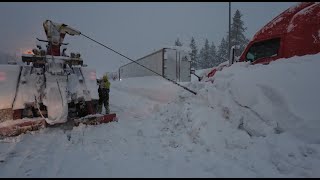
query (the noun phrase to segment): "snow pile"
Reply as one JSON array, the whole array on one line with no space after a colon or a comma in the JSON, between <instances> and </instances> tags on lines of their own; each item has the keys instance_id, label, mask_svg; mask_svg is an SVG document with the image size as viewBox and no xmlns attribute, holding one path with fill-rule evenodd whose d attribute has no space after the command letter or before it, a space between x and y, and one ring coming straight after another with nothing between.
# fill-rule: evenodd
<instances>
[{"instance_id":1,"label":"snow pile","mask_svg":"<svg viewBox=\"0 0 320 180\"><path fill-rule=\"evenodd\" d=\"M162 124L160 129L162 140L165 146L189 152L202 152L201 156L207 161L214 162L221 165L211 165L220 170L218 177L313 177L319 176L318 168L320 164L320 138L318 129L320 125L320 113L318 109L320 101L320 86L317 82L320 75L318 68L320 64L320 54L275 61L267 65L257 65L251 66L247 63L238 63L217 72L214 77L214 83L193 82L189 87L200 92L196 97L190 96L187 92L183 92L175 101L161 108L159 113L154 119L161 120Z\"/></svg>"},{"instance_id":2,"label":"snow pile","mask_svg":"<svg viewBox=\"0 0 320 180\"><path fill-rule=\"evenodd\" d=\"M219 72L215 76L215 86L226 92L239 106L251 111L260 116L259 118L271 127L275 128L277 127L292 133L305 140L315 143L320 143L320 136L317 136L317 129L320 125L319 116L320 118L320 112L317 110L319 106L320 98L319 94L320 90L320 86L317 82L318 75L320 75L318 68L320 64L320 56L319 54L300 57L295 57L288 59L283 59L273 62L266 66L262 65L249 66L248 63L239 63L234 65ZM212 103L218 102L213 99ZM211 94L212 98L215 97ZM216 91L216 89L211 90Z\"/></svg>"},{"instance_id":3,"label":"snow pile","mask_svg":"<svg viewBox=\"0 0 320 180\"><path fill-rule=\"evenodd\" d=\"M0 177L319 177L320 157L319 132L316 131L320 124L319 118L320 88L318 81L320 72L317 68L320 64L320 54L291 58L272 62L268 65L250 65L246 63L237 63L218 72L214 75L214 83L197 81L185 84L199 94L194 95L159 77L148 77L130 78L115 82L111 84L110 98L110 111L116 113L120 121L96 126L79 126L67 131L58 128L54 129L50 128L20 136L15 138L2 140L0 144Z\"/></svg>"},{"instance_id":4,"label":"snow pile","mask_svg":"<svg viewBox=\"0 0 320 180\"><path fill-rule=\"evenodd\" d=\"M248 111L257 116L256 119L262 121L258 124L265 124L274 129L281 129L295 135L302 140L314 143L320 143L320 136L318 136L317 128L320 127L320 120L319 122L320 113L318 110L320 99L319 93L320 91L320 86L317 82L318 75L320 75L318 68L320 64L320 54L300 57L295 57L288 59L282 59L271 63L267 66L263 65L257 65L251 66L247 63L238 63L217 72L213 78L214 84L200 91L206 93L203 95L208 97L209 104L212 106L222 106L232 108L232 104L236 104L238 108ZM267 130L265 126L257 131L261 133ZM226 96L228 98L221 99L222 96ZM237 112L238 115L243 113ZM231 99L229 103L227 99ZM267 133L263 133L265 137Z\"/></svg>"}]
</instances>

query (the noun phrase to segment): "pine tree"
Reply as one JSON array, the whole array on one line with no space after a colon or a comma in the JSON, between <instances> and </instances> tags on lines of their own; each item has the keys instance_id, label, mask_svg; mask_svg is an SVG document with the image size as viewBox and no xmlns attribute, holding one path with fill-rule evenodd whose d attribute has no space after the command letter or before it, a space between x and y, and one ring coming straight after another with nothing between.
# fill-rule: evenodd
<instances>
[{"instance_id":1,"label":"pine tree","mask_svg":"<svg viewBox=\"0 0 320 180\"><path fill-rule=\"evenodd\" d=\"M191 61L191 67L196 69L198 68L197 64L198 66L198 50L196 44L196 43L193 37L192 37L190 45L191 51L190 55Z\"/></svg>"},{"instance_id":2,"label":"pine tree","mask_svg":"<svg viewBox=\"0 0 320 180\"><path fill-rule=\"evenodd\" d=\"M240 18L243 16L239 10L236 10L232 20L230 36L231 43L231 47L235 45L237 45L239 46L239 50L236 51L236 56L240 56L243 51L247 45L249 41L244 34L247 28L245 26L244 28L244 23L242 19Z\"/></svg>"},{"instance_id":3,"label":"pine tree","mask_svg":"<svg viewBox=\"0 0 320 180\"><path fill-rule=\"evenodd\" d=\"M228 56L228 42L224 40L226 39L222 38L220 45L219 44L218 49L217 56L218 56L217 60L217 64L219 64L225 61L225 59L229 59Z\"/></svg>"},{"instance_id":4,"label":"pine tree","mask_svg":"<svg viewBox=\"0 0 320 180\"><path fill-rule=\"evenodd\" d=\"M208 39L206 39L204 49L204 63L205 67L203 68L209 68L211 63L210 54L210 47Z\"/></svg>"},{"instance_id":5,"label":"pine tree","mask_svg":"<svg viewBox=\"0 0 320 180\"><path fill-rule=\"evenodd\" d=\"M178 37L177 40L175 42L175 46L182 46L183 45L180 41Z\"/></svg>"},{"instance_id":6,"label":"pine tree","mask_svg":"<svg viewBox=\"0 0 320 180\"><path fill-rule=\"evenodd\" d=\"M209 58L210 60L209 67L213 67L217 65L217 53L216 48L214 44L214 43L213 41L210 47L210 51Z\"/></svg>"},{"instance_id":7,"label":"pine tree","mask_svg":"<svg viewBox=\"0 0 320 180\"><path fill-rule=\"evenodd\" d=\"M204 48L203 46L200 50L198 57L198 64L197 65L198 69L203 69L204 65Z\"/></svg>"},{"instance_id":8,"label":"pine tree","mask_svg":"<svg viewBox=\"0 0 320 180\"><path fill-rule=\"evenodd\" d=\"M235 45L239 46L239 49L236 50L235 53L236 56L240 56L243 51L249 42L249 41L244 34L247 28L245 26L244 28L244 23L242 19L242 15L240 11L238 10L237 9L232 19L232 21L230 33L230 39L231 47ZM224 59L220 58L220 63L225 61L225 59L229 59L228 49L229 47L229 34L227 34L225 39L223 38L218 48L218 52L217 55L221 57L226 58Z\"/></svg>"},{"instance_id":9,"label":"pine tree","mask_svg":"<svg viewBox=\"0 0 320 180\"><path fill-rule=\"evenodd\" d=\"M204 46L200 51L200 60L199 58L200 64L200 68L202 69L209 68L210 66L210 47L208 39L206 39L205 42Z\"/></svg>"}]
</instances>

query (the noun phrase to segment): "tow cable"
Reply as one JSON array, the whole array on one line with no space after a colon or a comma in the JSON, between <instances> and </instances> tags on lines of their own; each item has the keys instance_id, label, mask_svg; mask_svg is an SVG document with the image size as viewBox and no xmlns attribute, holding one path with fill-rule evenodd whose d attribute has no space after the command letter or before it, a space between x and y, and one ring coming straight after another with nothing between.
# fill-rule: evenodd
<instances>
[{"instance_id":1,"label":"tow cable","mask_svg":"<svg viewBox=\"0 0 320 180\"><path fill-rule=\"evenodd\" d=\"M130 58L120 53L105 45L87 36L82 33L79 34L94 42L108 49L125 58L145 68L146 69L147 69L159 76L179 86L183 88L189 92L195 95L196 95L198 94L194 91L186 87L181 85L174 81L164 77L160 74L156 72L151 69L148 68L143 65L138 63Z\"/></svg>"}]
</instances>

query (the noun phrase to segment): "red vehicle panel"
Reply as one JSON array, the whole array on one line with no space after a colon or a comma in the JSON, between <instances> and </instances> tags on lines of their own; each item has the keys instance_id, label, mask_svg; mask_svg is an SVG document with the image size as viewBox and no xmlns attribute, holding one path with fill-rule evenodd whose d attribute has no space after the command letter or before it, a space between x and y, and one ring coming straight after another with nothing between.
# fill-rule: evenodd
<instances>
[{"instance_id":1,"label":"red vehicle panel","mask_svg":"<svg viewBox=\"0 0 320 180\"><path fill-rule=\"evenodd\" d=\"M272 61L282 58L289 58L295 56L301 56L309 54L315 54L320 52L320 3L310 2L304 2L298 4L295 6L288 9L275 18L257 32L252 40L242 54L239 61L252 61L252 64L267 64Z\"/></svg>"},{"instance_id":2,"label":"red vehicle panel","mask_svg":"<svg viewBox=\"0 0 320 180\"><path fill-rule=\"evenodd\" d=\"M251 61L252 64L268 64L273 61L283 58L289 58L295 56L301 56L311 54L316 54L320 52L320 2L302 2L286 10L272 20L256 33L243 52L239 59L240 62L247 61ZM206 77L212 77L219 69L214 68Z\"/></svg>"}]
</instances>

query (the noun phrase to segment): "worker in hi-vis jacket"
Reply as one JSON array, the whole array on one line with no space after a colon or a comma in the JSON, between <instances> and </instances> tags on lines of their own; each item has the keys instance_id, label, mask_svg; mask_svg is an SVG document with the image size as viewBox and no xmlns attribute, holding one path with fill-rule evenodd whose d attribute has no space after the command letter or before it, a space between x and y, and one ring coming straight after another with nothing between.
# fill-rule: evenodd
<instances>
[{"instance_id":1,"label":"worker in hi-vis jacket","mask_svg":"<svg viewBox=\"0 0 320 180\"><path fill-rule=\"evenodd\" d=\"M106 74L101 78L103 79L98 80L99 87L98 89L99 97L98 112L101 113L102 113L102 105L104 105L106 112L106 114L108 114L110 113L109 106L109 97L110 87L110 83L108 79L108 76Z\"/></svg>"}]
</instances>

